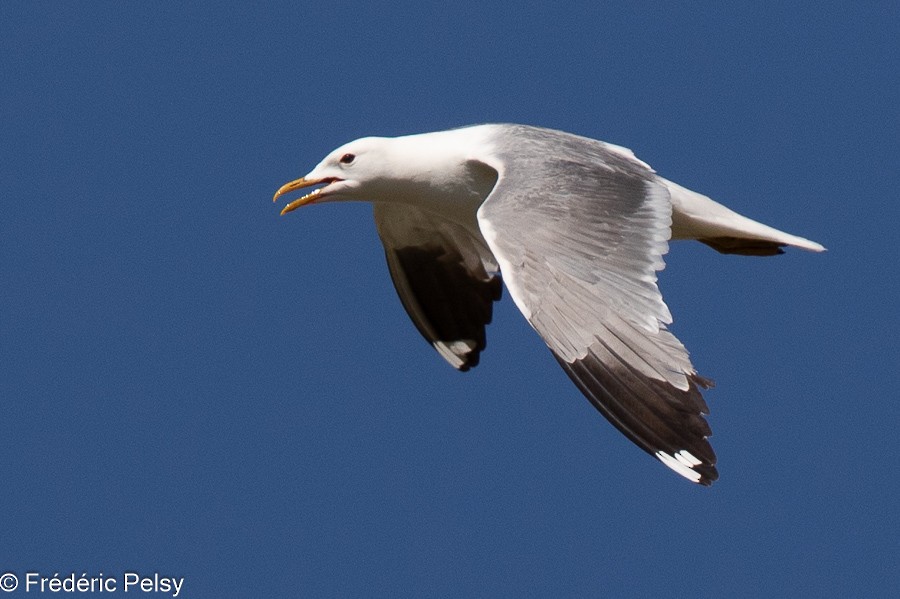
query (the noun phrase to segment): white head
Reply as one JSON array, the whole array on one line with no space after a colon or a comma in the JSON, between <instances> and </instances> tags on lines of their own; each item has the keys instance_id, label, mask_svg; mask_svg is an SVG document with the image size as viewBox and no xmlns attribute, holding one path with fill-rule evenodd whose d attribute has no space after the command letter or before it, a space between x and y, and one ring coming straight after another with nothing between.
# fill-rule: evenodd
<instances>
[{"instance_id":1,"label":"white head","mask_svg":"<svg viewBox=\"0 0 900 599\"><path fill-rule=\"evenodd\" d=\"M362 138L348 143L333 151L306 176L286 184L277 191L274 199L295 190L316 185L325 185L291 202L282 211L282 215L310 203L359 200L366 201L425 203L471 198L479 201L484 199L496 181L496 171L473 158L474 150L479 147L480 138L474 137L465 129L392 138L378 137Z\"/></svg>"},{"instance_id":2,"label":"white head","mask_svg":"<svg viewBox=\"0 0 900 599\"><path fill-rule=\"evenodd\" d=\"M367 137L350 142L333 151L307 175L284 185L276 192L273 201L285 194L299 189L317 185L325 185L291 202L282 210L282 214L292 211L304 205L316 202L362 200L376 200L378 192L390 170L387 168L392 162L388 148L391 140L387 138Z\"/></svg>"}]
</instances>

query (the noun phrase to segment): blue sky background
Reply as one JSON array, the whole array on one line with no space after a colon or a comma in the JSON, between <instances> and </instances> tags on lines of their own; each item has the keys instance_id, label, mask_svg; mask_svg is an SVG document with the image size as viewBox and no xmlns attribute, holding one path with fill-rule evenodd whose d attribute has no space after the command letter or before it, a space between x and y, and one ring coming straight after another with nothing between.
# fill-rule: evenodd
<instances>
[{"instance_id":1,"label":"blue sky background","mask_svg":"<svg viewBox=\"0 0 900 599\"><path fill-rule=\"evenodd\" d=\"M420 3L0 3L0 572L159 573L186 577L181 597L450 596L888 596L900 587L898 427L898 190L900 186L900 11L893 2L683 4L679 3ZM710 489L693 486L649 458L606 423L568 380L507 297L497 308L481 366L457 374L419 337L395 296L366 204L325 205L279 217L270 197L281 184L306 173L330 150L358 136L415 133L495 120L555 127L630 147L662 175L768 224L819 241L830 250L821 256L798 251L771 260L720 255L700 244L674 243L659 282L698 371L718 382L707 396L722 479Z\"/></svg>"}]
</instances>

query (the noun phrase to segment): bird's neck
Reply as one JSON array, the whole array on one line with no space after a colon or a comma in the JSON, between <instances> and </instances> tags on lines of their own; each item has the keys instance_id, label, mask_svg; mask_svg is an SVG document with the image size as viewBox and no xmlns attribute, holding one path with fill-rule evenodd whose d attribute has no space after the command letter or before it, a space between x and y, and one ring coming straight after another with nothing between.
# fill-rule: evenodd
<instances>
[{"instance_id":1,"label":"bird's neck","mask_svg":"<svg viewBox=\"0 0 900 599\"><path fill-rule=\"evenodd\" d=\"M472 219L476 210L493 189L497 179L497 171L483 162L471 158L471 137L455 135L458 130L439 133L396 138L391 149L394 168L389 171L382 195L378 200L412 205L438 213L452 220L459 220L460 215L467 221Z\"/></svg>"}]
</instances>

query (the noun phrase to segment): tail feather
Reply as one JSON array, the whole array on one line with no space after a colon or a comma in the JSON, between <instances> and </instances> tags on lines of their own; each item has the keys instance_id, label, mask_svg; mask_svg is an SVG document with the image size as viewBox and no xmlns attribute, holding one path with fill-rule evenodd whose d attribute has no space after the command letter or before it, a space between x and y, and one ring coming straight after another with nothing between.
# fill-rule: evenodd
<instances>
[{"instance_id":1,"label":"tail feather","mask_svg":"<svg viewBox=\"0 0 900 599\"><path fill-rule=\"evenodd\" d=\"M740 215L707 197L687 189L669 181L663 180L670 192L673 207L672 239L696 239L723 253L763 256L781 254L783 246L791 246L815 252L820 252L826 250L822 245L807 239L786 233Z\"/></svg>"}]
</instances>

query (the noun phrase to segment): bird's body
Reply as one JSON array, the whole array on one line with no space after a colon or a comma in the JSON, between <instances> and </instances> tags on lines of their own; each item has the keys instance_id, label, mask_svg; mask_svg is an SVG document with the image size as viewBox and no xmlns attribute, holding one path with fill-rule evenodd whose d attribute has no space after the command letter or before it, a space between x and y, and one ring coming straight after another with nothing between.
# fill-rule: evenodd
<instances>
[{"instance_id":1,"label":"bird's body","mask_svg":"<svg viewBox=\"0 0 900 599\"><path fill-rule=\"evenodd\" d=\"M708 410L698 389L711 383L697 375L682 344L665 327L673 321L656 285L656 271L663 269L669 239L697 239L724 253L772 255L787 245L821 252L823 246L747 219L708 198L663 179L625 148L562 132L520 125L482 125L447 131L393 138L363 138L336 149L307 176L282 187L275 196L314 184L327 184L285 207L283 214L307 203L342 200L371 200L393 281L406 310L424 337L455 367L464 371L475 365L485 344L485 325L490 322L493 302L501 297L500 274L515 303L546 343L569 376L605 417L634 442L687 479L707 485L717 478L715 456L707 440L710 430L703 416Z\"/></svg>"}]
</instances>

